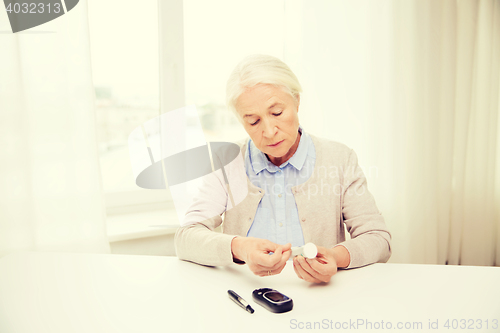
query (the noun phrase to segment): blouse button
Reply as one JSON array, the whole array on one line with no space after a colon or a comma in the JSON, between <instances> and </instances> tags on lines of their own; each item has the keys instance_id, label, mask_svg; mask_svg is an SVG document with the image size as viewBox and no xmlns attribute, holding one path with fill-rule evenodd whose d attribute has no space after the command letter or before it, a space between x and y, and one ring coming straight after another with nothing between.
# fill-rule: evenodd
<instances>
[{"instance_id":1,"label":"blouse button","mask_svg":"<svg viewBox=\"0 0 500 333\"><path fill-rule=\"evenodd\" d=\"M282 194L279 194L278 197L281 198L282 196Z\"/></svg>"}]
</instances>

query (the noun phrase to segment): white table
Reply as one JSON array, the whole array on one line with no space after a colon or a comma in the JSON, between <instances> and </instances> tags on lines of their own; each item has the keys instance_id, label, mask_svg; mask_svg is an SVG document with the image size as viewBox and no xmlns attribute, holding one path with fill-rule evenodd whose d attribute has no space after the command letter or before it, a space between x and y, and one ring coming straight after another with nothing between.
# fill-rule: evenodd
<instances>
[{"instance_id":1,"label":"white table","mask_svg":"<svg viewBox=\"0 0 500 333\"><path fill-rule=\"evenodd\" d=\"M340 271L328 285L312 285L297 278L290 262L280 275L261 278L252 274L246 266L206 267L181 261L173 257L26 252L9 255L0 259L0 333L66 333L191 332L262 332L309 331L308 324L323 331L347 331L348 324L352 331L378 331L391 325L393 332L414 330L397 329L398 322L407 327L421 321L423 329L418 332L500 331L500 267L477 267L389 264L375 264L359 269ZM294 310L284 314L273 314L256 304L251 297L252 290L263 287L275 288L294 299ZM249 302L256 311L251 315L235 305L227 296L227 289L232 289ZM439 330L428 330L429 323L438 320ZM461 320L466 320L466 326L474 329L459 330ZM444 328L447 318L450 328ZM372 322L372 330L368 325L366 321ZM494 330L494 319L498 324Z\"/></svg>"}]
</instances>

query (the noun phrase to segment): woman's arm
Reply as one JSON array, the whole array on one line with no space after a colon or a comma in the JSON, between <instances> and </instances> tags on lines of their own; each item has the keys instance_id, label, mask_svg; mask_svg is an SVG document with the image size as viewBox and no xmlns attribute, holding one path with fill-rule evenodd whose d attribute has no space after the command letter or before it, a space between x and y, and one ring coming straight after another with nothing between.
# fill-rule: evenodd
<instances>
[{"instance_id":1,"label":"woman's arm","mask_svg":"<svg viewBox=\"0 0 500 333\"><path fill-rule=\"evenodd\" d=\"M203 177L201 186L182 223L182 227L178 229L175 235L175 247L177 256L181 259L195 262L206 265L227 265L233 262L231 250L231 241L236 236L214 232L214 229L218 227L222 222L221 214L225 213L227 202L227 191L225 187L222 172L219 170Z\"/></svg>"},{"instance_id":2,"label":"woman's arm","mask_svg":"<svg viewBox=\"0 0 500 333\"><path fill-rule=\"evenodd\" d=\"M349 266L350 262L350 255L346 248L343 246L335 246L332 250L332 254L336 262L338 268L346 268Z\"/></svg>"},{"instance_id":3,"label":"woman's arm","mask_svg":"<svg viewBox=\"0 0 500 333\"><path fill-rule=\"evenodd\" d=\"M390 258L391 252L390 244L391 236L385 224L384 219L377 207L372 194L368 191L366 178L362 170L358 164L357 156L352 149L344 170L343 200L342 213L347 230L351 234L351 239L341 243L340 244L346 248L350 255L350 262L347 268L352 268L366 265L377 262L386 262Z\"/></svg>"},{"instance_id":4,"label":"woman's arm","mask_svg":"<svg viewBox=\"0 0 500 333\"><path fill-rule=\"evenodd\" d=\"M228 204L227 191L222 176L217 177L215 174L206 176L193 204L189 209L184 220L185 226L178 229L175 236L176 255L181 259L191 261L205 265L218 266L228 265L233 262L240 263L247 263L251 271L260 276L280 273L291 253L291 244L279 245L264 239L249 237L241 237L213 232L221 224L222 220L219 213L224 212ZM270 251L274 253L269 255Z\"/></svg>"}]
</instances>

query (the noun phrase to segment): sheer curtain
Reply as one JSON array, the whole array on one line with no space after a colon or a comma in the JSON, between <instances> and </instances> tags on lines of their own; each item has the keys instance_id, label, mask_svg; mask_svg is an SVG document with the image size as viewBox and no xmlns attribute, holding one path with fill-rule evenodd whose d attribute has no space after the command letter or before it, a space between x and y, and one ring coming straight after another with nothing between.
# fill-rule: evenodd
<instances>
[{"instance_id":1,"label":"sheer curtain","mask_svg":"<svg viewBox=\"0 0 500 333\"><path fill-rule=\"evenodd\" d=\"M500 17L500 3L496 1L419 0L405 1L317 1L313 2L297 1L286 2L287 30L285 57L303 84L304 91L299 118L307 130L346 144L358 152L359 160L368 178L368 184L393 235L393 255L390 262L477 265L500 265L500 147L499 143Z\"/></svg>"},{"instance_id":2,"label":"sheer curtain","mask_svg":"<svg viewBox=\"0 0 500 333\"><path fill-rule=\"evenodd\" d=\"M109 253L109 245L106 234L104 206L98 162L93 88L90 63L89 34L86 1L81 1L73 10L53 21L24 32L12 34L5 11L0 10L0 123L0 257L19 251L54 251L100 253Z\"/></svg>"}]
</instances>

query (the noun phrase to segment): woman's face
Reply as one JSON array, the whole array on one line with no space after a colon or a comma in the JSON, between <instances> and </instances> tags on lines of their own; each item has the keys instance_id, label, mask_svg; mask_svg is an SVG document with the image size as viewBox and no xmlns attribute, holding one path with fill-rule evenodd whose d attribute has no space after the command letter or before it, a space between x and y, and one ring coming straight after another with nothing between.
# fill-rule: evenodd
<instances>
[{"instance_id":1,"label":"woman's face","mask_svg":"<svg viewBox=\"0 0 500 333\"><path fill-rule=\"evenodd\" d=\"M245 90L239 97L236 104L236 109L240 117L242 124L257 148L261 151L266 154L272 163L279 166L293 156L298 146L300 139L298 131L299 124L298 115L299 101L296 100L282 89L268 84L260 84Z\"/></svg>"}]
</instances>

